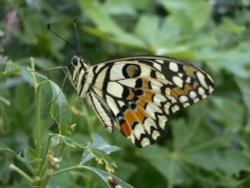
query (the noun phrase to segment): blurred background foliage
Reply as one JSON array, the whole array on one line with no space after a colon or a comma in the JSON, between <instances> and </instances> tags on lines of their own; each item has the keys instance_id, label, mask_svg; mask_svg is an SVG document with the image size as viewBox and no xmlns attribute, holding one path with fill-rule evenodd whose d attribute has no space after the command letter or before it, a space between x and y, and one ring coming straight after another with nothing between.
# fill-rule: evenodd
<instances>
[{"instance_id":1,"label":"blurred background foliage","mask_svg":"<svg viewBox=\"0 0 250 188\"><path fill-rule=\"evenodd\" d=\"M60 167L56 166L55 172L79 163L87 165L88 169L59 174L50 178L49 187L106 187L105 183L93 173L89 169L109 171L114 162L117 167L114 174L125 182L136 187L249 187L250 183L250 58L250 0L93 0L74 0L70 1L40 0L0 0L0 148L0 187L26 187L30 186L26 179L11 170L10 165L14 164L32 178L37 174L28 168L38 164L47 156L45 146L51 133L61 133L66 137L62 137L63 146L58 146L51 136L51 150L56 158L61 160ZM47 30L47 23L51 23L52 30L77 47L80 43L80 52L87 62L93 64L117 58L141 55L165 55L187 60L209 72L215 81L215 92L207 99L177 114L168 122L167 135L155 145L140 149L136 148L117 131L112 134L106 132L88 103L81 101L68 81L62 89L67 99L55 93L63 83L64 73L59 69L50 69L59 66L67 66L75 52L73 48ZM38 78L49 83L41 88L41 107L37 106L37 94L34 72L28 70L31 62L35 63ZM35 150L37 134L37 112L40 108L41 114L41 156ZM78 18L77 29L80 35L78 40L73 24L75 18ZM91 158L102 159L107 166L101 164ZM79 147L91 141L94 143L87 145L88 149ZM51 166L45 164L45 169L49 170ZM88 158L91 152L93 157Z\"/></svg>"}]
</instances>

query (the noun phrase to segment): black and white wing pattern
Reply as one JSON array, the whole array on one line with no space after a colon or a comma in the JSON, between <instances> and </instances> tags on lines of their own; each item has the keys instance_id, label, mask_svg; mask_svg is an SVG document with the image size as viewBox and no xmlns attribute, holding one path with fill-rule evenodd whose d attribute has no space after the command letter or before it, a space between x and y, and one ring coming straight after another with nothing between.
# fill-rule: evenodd
<instances>
[{"instance_id":1,"label":"black and white wing pattern","mask_svg":"<svg viewBox=\"0 0 250 188\"><path fill-rule=\"evenodd\" d=\"M84 94L88 94L95 109L103 125L109 132L113 132L115 126L118 128L124 136L128 138L138 147L154 144L158 137L165 134L166 123L172 114L205 98L214 91L214 84L212 79L208 74L194 66L173 58L153 56L145 57L132 57L105 62L88 68L83 60L76 56L72 60L72 63L75 59L73 82L80 96L84 96ZM76 57L81 63L76 64Z\"/></svg>"}]
</instances>

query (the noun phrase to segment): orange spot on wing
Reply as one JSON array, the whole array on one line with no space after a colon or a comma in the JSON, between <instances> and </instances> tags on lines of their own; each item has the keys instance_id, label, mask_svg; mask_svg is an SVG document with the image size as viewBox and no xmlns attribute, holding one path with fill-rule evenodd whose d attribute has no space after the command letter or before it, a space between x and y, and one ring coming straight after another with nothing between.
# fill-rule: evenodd
<instances>
[{"instance_id":1,"label":"orange spot on wing","mask_svg":"<svg viewBox=\"0 0 250 188\"><path fill-rule=\"evenodd\" d=\"M154 92L146 90L145 92L144 90L144 95L138 97L139 99L136 104L138 108L142 108L143 109L146 103L147 104L148 102L152 102L152 98L154 94Z\"/></svg>"},{"instance_id":2,"label":"orange spot on wing","mask_svg":"<svg viewBox=\"0 0 250 188\"><path fill-rule=\"evenodd\" d=\"M131 135L131 129L129 125L125 122L121 125L120 124L120 129L124 136L127 137Z\"/></svg>"},{"instance_id":3,"label":"orange spot on wing","mask_svg":"<svg viewBox=\"0 0 250 188\"><path fill-rule=\"evenodd\" d=\"M135 95L133 90L130 88L129 89L129 96L125 99L130 100L132 100L133 99Z\"/></svg>"},{"instance_id":4,"label":"orange spot on wing","mask_svg":"<svg viewBox=\"0 0 250 188\"><path fill-rule=\"evenodd\" d=\"M192 88L189 84L185 84L185 85L184 89L187 94L188 94L188 92L192 90Z\"/></svg>"},{"instance_id":5,"label":"orange spot on wing","mask_svg":"<svg viewBox=\"0 0 250 188\"><path fill-rule=\"evenodd\" d=\"M137 117L139 122L143 122L143 120L147 117L148 117L146 112L144 112L146 111L141 108L137 106L137 110L135 111L134 112Z\"/></svg>"},{"instance_id":6,"label":"orange spot on wing","mask_svg":"<svg viewBox=\"0 0 250 188\"><path fill-rule=\"evenodd\" d=\"M147 102L145 100L139 99L138 103L137 101L137 106L143 108L144 108L144 107Z\"/></svg>"},{"instance_id":7,"label":"orange spot on wing","mask_svg":"<svg viewBox=\"0 0 250 188\"><path fill-rule=\"evenodd\" d=\"M121 131L124 135L125 136L127 137L130 136L132 132L131 127L133 124L133 123L137 121L136 116L135 118L134 112L130 109L129 109L124 113L123 114L125 122L121 125L120 124L120 129Z\"/></svg>"},{"instance_id":8,"label":"orange spot on wing","mask_svg":"<svg viewBox=\"0 0 250 188\"><path fill-rule=\"evenodd\" d=\"M136 108L138 109L134 111L130 109L126 111L123 115L124 115L125 122L121 125L120 124L120 128L122 132L126 137L130 136L131 132L132 134L131 126L136 122L143 122L144 118L148 116L147 115L145 111L141 108Z\"/></svg>"},{"instance_id":9,"label":"orange spot on wing","mask_svg":"<svg viewBox=\"0 0 250 188\"><path fill-rule=\"evenodd\" d=\"M143 89L149 89L149 81L145 79L143 79L143 87L142 85Z\"/></svg>"},{"instance_id":10,"label":"orange spot on wing","mask_svg":"<svg viewBox=\"0 0 250 188\"><path fill-rule=\"evenodd\" d=\"M145 90L144 93L145 94L141 96L138 98L142 98L146 100L151 102L152 100L152 98L154 94L154 92L149 90Z\"/></svg>"},{"instance_id":11,"label":"orange spot on wing","mask_svg":"<svg viewBox=\"0 0 250 188\"><path fill-rule=\"evenodd\" d=\"M184 89L182 89L178 87L173 88L170 92L170 95L176 98L177 98L184 95L188 95L189 91L193 89L192 88L189 84L185 84L185 85Z\"/></svg>"},{"instance_id":12,"label":"orange spot on wing","mask_svg":"<svg viewBox=\"0 0 250 188\"><path fill-rule=\"evenodd\" d=\"M128 110L123 114L124 116L124 118L128 124L128 125L132 125L136 120L136 119L134 115L132 110L130 109Z\"/></svg>"}]
</instances>

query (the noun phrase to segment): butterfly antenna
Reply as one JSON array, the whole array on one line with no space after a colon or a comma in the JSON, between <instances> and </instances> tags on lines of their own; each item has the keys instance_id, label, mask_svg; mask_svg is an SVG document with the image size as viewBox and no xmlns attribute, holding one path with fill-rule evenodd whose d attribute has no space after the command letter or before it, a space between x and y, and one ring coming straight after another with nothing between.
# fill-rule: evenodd
<instances>
[{"instance_id":1,"label":"butterfly antenna","mask_svg":"<svg viewBox=\"0 0 250 188\"><path fill-rule=\"evenodd\" d=\"M80 44L79 35L77 27L77 21L79 20L75 19L74 22L74 26L75 32L77 43L78 52L80 52Z\"/></svg>"},{"instance_id":2,"label":"butterfly antenna","mask_svg":"<svg viewBox=\"0 0 250 188\"><path fill-rule=\"evenodd\" d=\"M68 41L61 36L51 29L51 24L50 22L47 26L48 30L56 36L62 40L68 45L72 48L73 48L77 56L79 55L78 50Z\"/></svg>"}]
</instances>

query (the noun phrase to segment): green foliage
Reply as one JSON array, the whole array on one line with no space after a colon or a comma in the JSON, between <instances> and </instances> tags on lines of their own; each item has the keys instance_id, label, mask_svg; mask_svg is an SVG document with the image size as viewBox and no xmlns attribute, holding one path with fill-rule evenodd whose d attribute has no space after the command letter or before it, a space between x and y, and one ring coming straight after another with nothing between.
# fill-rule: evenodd
<instances>
[{"instance_id":1,"label":"green foliage","mask_svg":"<svg viewBox=\"0 0 250 188\"><path fill-rule=\"evenodd\" d=\"M0 162L0 187L112 187L112 183L118 182L123 187L203 187L249 187L250 181L250 97L250 37L249 23L250 21L250 0L229 1L181 0L146 0L142 1L126 0L110 0L54 1L18 1L0 1ZM64 66L67 66L75 51L71 46L48 31L46 25L52 22L51 29L75 46L78 42L73 24L75 18L79 18L77 24L81 49L81 55L91 63L135 55L161 55L172 56L190 61L198 66L203 66L212 76L216 84L215 92L207 99L175 115L168 123L167 137L162 139L155 145L140 149L136 148L117 131L112 135L106 132L87 101L76 98L76 93L69 82L64 83Z\"/></svg>"}]
</instances>

